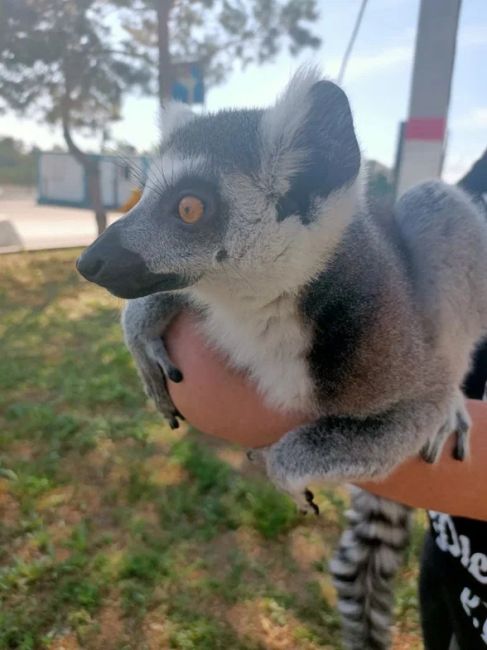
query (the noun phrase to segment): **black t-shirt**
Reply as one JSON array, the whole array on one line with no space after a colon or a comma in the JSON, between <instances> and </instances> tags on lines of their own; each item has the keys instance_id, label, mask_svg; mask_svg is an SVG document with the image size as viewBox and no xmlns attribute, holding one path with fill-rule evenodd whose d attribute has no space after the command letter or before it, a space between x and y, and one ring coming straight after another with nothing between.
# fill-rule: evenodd
<instances>
[{"instance_id":1,"label":"black t-shirt","mask_svg":"<svg viewBox=\"0 0 487 650\"><path fill-rule=\"evenodd\" d=\"M431 537L434 543L430 545L430 551L426 553L423 561L434 563L442 576L441 594L447 601L447 609L453 619L452 623L461 649L469 650L473 647L487 647L487 522L452 516L443 513L429 512ZM464 387L466 396L476 399L482 399L485 395L487 379L487 341L478 351L472 371L465 383Z\"/></svg>"},{"instance_id":2,"label":"black t-shirt","mask_svg":"<svg viewBox=\"0 0 487 650\"><path fill-rule=\"evenodd\" d=\"M453 619L453 627L462 650L473 650L473 647L483 647L478 642L474 645L475 638L483 642L487 648L487 522L451 516L443 513L429 512L431 527L431 534L434 541L434 549L429 560L436 562L442 581L441 593L447 601L448 611ZM437 597L438 593L430 596Z\"/></svg>"}]
</instances>

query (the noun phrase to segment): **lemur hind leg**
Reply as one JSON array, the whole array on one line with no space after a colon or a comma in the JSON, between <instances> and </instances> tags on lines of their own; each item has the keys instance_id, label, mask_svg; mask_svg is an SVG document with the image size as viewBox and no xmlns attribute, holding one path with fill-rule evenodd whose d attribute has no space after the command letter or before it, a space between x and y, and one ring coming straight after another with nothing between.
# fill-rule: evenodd
<instances>
[{"instance_id":1,"label":"lemur hind leg","mask_svg":"<svg viewBox=\"0 0 487 650\"><path fill-rule=\"evenodd\" d=\"M128 301L122 314L122 322L126 343L134 359L146 393L154 402L156 406L173 429L179 426L178 418L183 418L174 405L167 389L167 381L180 382L183 378L181 371L172 363L163 341L162 336L167 327L184 305L184 299L170 294L155 294L146 297Z\"/></svg>"},{"instance_id":2,"label":"lemur hind leg","mask_svg":"<svg viewBox=\"0 0 487 650\"><path fill-rule=\"evenodd\" d=\"M423 402L418 401L400 405L383 414L361 418L342 416L321 417L313 423L300 427L289 432L274 444L256 452L265 463L268 476L275 485L301 502L306 501L305 490L310 482L321 479L349 480L368 479L385 475L401 461L420 449L439 429L445 417L446 405L433 399L427 399Z\"/></svg>"},{"instance_id":3,"label":"lemur hind leg","mask_svg":"<svg viewBox=\"0 0 487 650\"><path fill-rule=\"evenodd\" d=\"M462 461L468 456L469 444L469 435L471 423L470 417L466 408L463 396L459 393L452 406L450 414L435 436L428 440L421 450L421 456L427 463L435 463L438 459L445 443L449 436L454 433L456 439L452 454L456 460Z\"/></svg>"},{"instance_id":4,"label":"lemur hind leg","mask_svg":"<svg viewBox=\"0 0 487 650\"><path fill-rule=\"evenodd\" d=\"M318 506L314 500L314 494L309 488L298 486L297 490L293 490L290 485L289 488L282 488L291 498L293 500L301 514L306 514L310 513L317 516L321 513ZM261 449L251 449L247 451L247 457L251 462L262 465L265 469L265 452Z\"/></svg>"}]
</instances>

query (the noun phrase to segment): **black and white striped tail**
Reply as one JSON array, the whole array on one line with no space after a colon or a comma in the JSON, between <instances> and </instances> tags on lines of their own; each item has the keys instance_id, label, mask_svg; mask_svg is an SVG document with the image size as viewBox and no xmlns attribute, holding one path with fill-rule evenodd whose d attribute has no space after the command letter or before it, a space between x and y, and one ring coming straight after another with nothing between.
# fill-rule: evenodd
<instances>
[{"instance_id":1,"label":"black and white striped tail","mask_svg":"<svg viewBox=\"0 0 487 650\"><path fill-rule=\"evenodd\" d=\"M351 508L346 514L348 526L342 535L336 554L329 565L338 594L338 607L342 620L344 646L349 650L386 650L390 644L390 629L394 599L393 590L394 578L403 560L404 551L408 544L410 534L411 508L374 495L353 486L352 491Z\"/></svg>"}]
</instances>

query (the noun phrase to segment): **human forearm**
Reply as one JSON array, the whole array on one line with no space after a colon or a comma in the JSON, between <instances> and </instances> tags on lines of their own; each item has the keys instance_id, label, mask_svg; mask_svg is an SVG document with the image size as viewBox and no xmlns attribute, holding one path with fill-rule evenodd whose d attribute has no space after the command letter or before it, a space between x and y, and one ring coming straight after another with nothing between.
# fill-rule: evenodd
<instances>
[{"instance_id":1,"label":"human forearm","mask_svg":"<svg viewBox=\"0 0 487 650\"><path fill-rule=\"evenodd\" d=\"M402 464L387 478L379 482L371 481L360 485L374 493L412 506L446 512L450 514L478 519L487 520L487 403L469 400L468 407L473 424L471 435L471 453L469 459L461 463L452 457L453 437L448 442L438 463L431 466L418 457L409 460Z\"/></svg>"},{"instance_id":2,"label":"human forearm","mask_svg":"<svg viewBox=\"0 0 487 650\"><path fill-rule=\"evenodd\" d=\"M228 368L215 352L207 348L204 341L199 337L191 317L184 314L170 331L167 340L172 358L186 376L182 383L169 385L172 397L180 410L194 426L203 431L248 447L257 447L273 443L285 433L308 419L305 414L283 414L266 407L249 381L238 373ZM418 458L408 460L383 481L364 484L369 490L386 497L417 507L428 508L479 519L487 519L487 404L470 401L469 408L473 421L471 459L462 463L451 458L451 442L445 450L439 463L431 466Z\"/></svg>"}]
</instances>

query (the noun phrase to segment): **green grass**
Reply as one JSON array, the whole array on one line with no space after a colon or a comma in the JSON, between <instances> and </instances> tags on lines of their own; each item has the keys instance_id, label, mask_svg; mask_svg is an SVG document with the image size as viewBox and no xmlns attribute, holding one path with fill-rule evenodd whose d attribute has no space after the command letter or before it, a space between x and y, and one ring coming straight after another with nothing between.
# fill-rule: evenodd
<instances>
[{"instance_id":1,"label":"green grass","mask_svg":"<svg viewBox=\"0 0 487 650\"><path fill-rule=\"evenodd\" d=\"M338 621L326 565L340 532L347 500L343 489L322 491L319 498L324 516L317 520L298 516L292 503L246 465L237 472L243 451L208 439L185 428L172 433L147 403L120 334L118 301L79 279L74 270L75 250L0 256L0 576L0 650L50 648L105 650L172 648L186 650L340 649ZM420 522L415 532L415 547L409 554L398 588L396 648L420 647L416 610L416 556L422 529Z\"/></svg>"}]
</instances>

